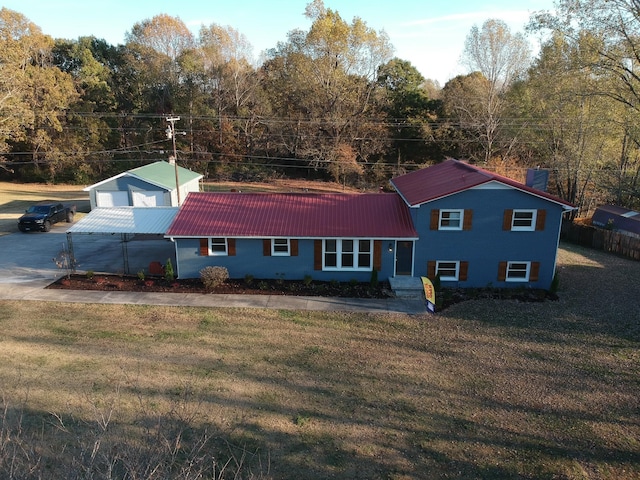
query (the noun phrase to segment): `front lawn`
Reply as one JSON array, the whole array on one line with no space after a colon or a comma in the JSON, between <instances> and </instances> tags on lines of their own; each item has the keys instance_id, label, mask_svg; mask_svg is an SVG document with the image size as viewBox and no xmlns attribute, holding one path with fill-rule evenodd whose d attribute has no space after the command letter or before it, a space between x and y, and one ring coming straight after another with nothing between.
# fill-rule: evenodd
<instances>
[{"instance_id":1,"label":"front lawn","mask_svg":"<svg viewBox=\"0 0 640 480\"><path fill-rule=\"evenodd\" d=\"M0 302L0 393L5 412L0 416L0 477L7 478L11 464L19 470L18 478L126 478L193 478L201 471L205 478L348 479L479 478L617 479L640 478L640 265L636 262L564 244L561 253L559 301L536 303L481 298L456 304L436 316L391 315L247 309L221 309Z\"/></svg>"}]
</instances>

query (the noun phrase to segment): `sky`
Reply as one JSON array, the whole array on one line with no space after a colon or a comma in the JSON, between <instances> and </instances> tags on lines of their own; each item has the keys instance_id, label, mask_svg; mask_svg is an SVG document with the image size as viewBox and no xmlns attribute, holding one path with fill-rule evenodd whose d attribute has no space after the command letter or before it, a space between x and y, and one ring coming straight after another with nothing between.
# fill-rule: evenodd
<instances>
[{"instance_id":1,"label":"sky","mask_svg":"<svg viewBox=\"0 0 640 480\"><path fill-rule=\"evenodd\" d=\"M258 59L262 51L276 47L278 42L286 41L288 32L295 29L308 30L311 23L304 15L305 7L311 0L95 0L2 0L1 6L21 13L40 28L42 32L56 38L74 39L91 35L105 40L113 45L123 44L126 33L131 30L134 24L161 14L179 17L196 35L202 25L208 26L213 23L223 26L230 26L247 37L253 48L254 57ZM410 62L426 78L438 81L441 86L458 74L468 73L460 63L466 37L474 25L480 28L487 19L500 19L507 23L512 33L524 32L524 26L533 12L553 9L553 0L417 0L324 0L325 7L337 11L343 20L350 22L355 17L360 17L370 27L378 31L385 31L395 49L394 56ZM534 54L539 41L531 37Z\"/></svg>"}]
</instances>

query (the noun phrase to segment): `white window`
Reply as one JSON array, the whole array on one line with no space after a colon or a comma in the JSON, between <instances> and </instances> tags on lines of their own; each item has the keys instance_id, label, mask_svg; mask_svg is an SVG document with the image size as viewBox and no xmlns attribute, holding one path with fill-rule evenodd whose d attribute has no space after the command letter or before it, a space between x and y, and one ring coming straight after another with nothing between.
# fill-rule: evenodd
<instances>
[{"instance_id":1,"label":"white window","mask_svg":"<svg viewBox=\"0 0 640 480\"><path fill-rule=\"evenodd\" d=\"M464 210L440 210L439 223L439 230L462 230L463 224Z\"/></svg>"},{"instance_id":2,"label":"white window","mask_svg":"<svg viewBox=\"0 0 640 480\"><path fill-rule=\"evenodd\" d=\"M530 273L531 262L522 262L510 261L507 262L506 281L509 282L528 282Z\"/></svg>"},{"instance_id":3,"label":"white window","mask_svg":"<svg viewBox=\"0 0 640 480\"><path fill-rule=\"evenodd\" d=\"M271 256L291 256L290 243L290 239L272 239L271 246Z\"/></svg>"},{"instance_id":4,"label":"white window","mask_svg":"<svg viewBox=\"0 0 640 480\"><path fill-rule=\"evenodd\" d=\"M458 281L459 277L460 262L456 261L436 261L436 275L440 277L441 280L446 281Z\"/></svg>"},{"instance_id":5,"label":"white window","mask_svg":"<svg viewBox=\"0 0 640 480\"><path fill-rule=\"evenodd\" d=\"M228 251L227 240L226 238L210 238L210 246L209 244L210 255L216 256L224 256L228 255Z\"/></svg>"},{"instance_id":6,"label":"white window","mask_svg":"<svg viewBox=\"0 0 640 480\"><path fill-rule=\"evenodd\" d=\"M334 240L323 241L323 270L372 270L372 262L373 258L372 251L372 240L366 240L350 239Z\"/></svg>"},{"instance_id":7,"label":"white window","mask_svg":"<svg viewBox=\"0 0 640 480\"><path fill-rule=\"evenodd\" d=\"M536 227L537 210L513 210L512 216L511 227L511 231L534 231Z\"/></svg>"}]
</instances>

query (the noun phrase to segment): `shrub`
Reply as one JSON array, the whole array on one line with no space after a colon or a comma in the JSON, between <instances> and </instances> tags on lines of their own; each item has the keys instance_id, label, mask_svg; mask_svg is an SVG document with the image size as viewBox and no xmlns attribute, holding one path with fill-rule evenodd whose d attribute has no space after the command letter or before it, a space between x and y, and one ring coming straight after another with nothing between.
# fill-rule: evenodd
<instances>
[{"instance_id":1,"label":"shrub","mask_svg":"<svg viewBox=\"0 0 640 480\"><path fill-rule=\"evenodd\" d=\"M205 288L211 290L218 286L222 284L229 278L229 274L227 268L218 266L209 266L200 270L200 275L202 283L204 284Z\"/></svg>"},{"instance_id":2,"label":"shrub","mask_svg":"<svg viewBox=\"0 0 640 480\"><path fill-rule=\"evenodd\" d=\"M167 259L167 262L164 268L165 274L165 279L169 282L173 282L175 278L174 270L172 266L172 263L170 259Z\"/></svg>"},{"instance_id":3,"label":"shrub","mask_svg":"<svg viewBox=\"0 0 640 480\"><path fill-rule=\"evenodd\" d=\"M254 280L254 276L250 274L246 274L244 278L245 284L250 286L253 282Z\"/></svg>"},{"instance_id":4,"label":"shrub","mask_svg":"<svg viewBox=\"0 0 640 480\"><path fill-rule=\"evenodd\" d=\"M371 273L370 286L373 288L377 288L378 286L379 281L378 278L378 270L374 268Z\"/></svg>"},{"instance_id":5,"label":"shrub","mask_svg":"<svg viewBox=\"0 0 640 480\"><path fill-rule=\"evenodd\" d=\"M140 281L144 282L145 278L145 275L144 270L141 270L137 272L137 277Z\"/></svg>"},{"instance_id":6,"label":"shrub","mask_svg":"<svg viewBox=\"0 0 640 480\"><path fill-rule=\"evenodd\" d=\"M309 286L312 282L312 280L313 280L311 275L305 275L303 279L303 282L305 286Z\"/></svg>"},{"instance_id":7,"label":"shrub","mask_svg":"<svg viewBox=\"0 0 640 480\"><path fill-rule=\"evenodd\" d=\"M92 279L94 276L94 271L92 270L87 270L86 273L86 278L88 279Z\"/></svg>"}]
</instances>

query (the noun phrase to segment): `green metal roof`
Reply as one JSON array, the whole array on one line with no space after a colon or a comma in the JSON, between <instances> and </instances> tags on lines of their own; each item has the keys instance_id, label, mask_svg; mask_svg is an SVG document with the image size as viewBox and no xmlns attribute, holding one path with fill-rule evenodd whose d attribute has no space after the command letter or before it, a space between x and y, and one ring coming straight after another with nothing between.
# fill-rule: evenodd
<instances>
[{"instance_id":1,"label":"green metal roof","mask_svg":"<svg viewBox=\"0 0 640 480\"><path fill-rule=\"evenodd\" d=\"M154 163L129 170L127 173L135 176L150 183L163 187L169 190L175 189L176 183L176 170L174 165L164 161L159 161ZM202 177L202 175L182 167L178 166L178 178L180 185L184 184Z\"/></svg>"}]
</instances>

